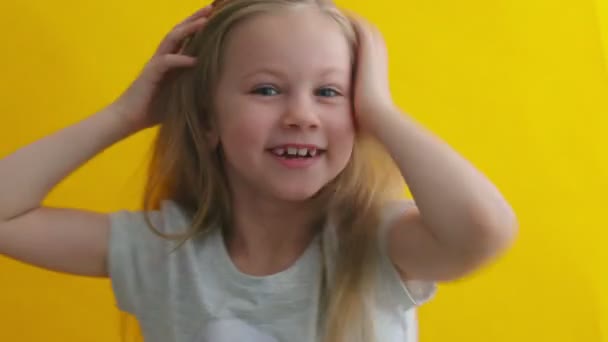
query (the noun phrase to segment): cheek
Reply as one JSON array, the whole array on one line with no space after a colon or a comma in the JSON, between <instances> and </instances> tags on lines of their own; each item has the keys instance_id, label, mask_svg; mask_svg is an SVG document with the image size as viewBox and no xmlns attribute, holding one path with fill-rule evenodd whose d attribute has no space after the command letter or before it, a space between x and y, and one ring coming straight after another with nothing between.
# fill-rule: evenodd
<instances>
[{"instance_id":1,"label":"cheek","mask_svg":"<svg viewBox=\"0 0 608 342\"><path fill-rule=\"evenodd\" d=\"M238 174L242 174L258 163L258 152L260 143L258 138L251 129L247 129L246 125L238 124L239 123L226 125L221 129L219 138L222 148L226 166L230 173L235 172Z\"/></svg>"},{"instance_id":2,"label":"cheek","mask_svg":"<svg viewBox=\"0 0 608 342\"><path fill-rule=\"evenodd\" d=\"M248 128L251 127L251 115L248 115L247 107L245 102L238 92L236 88L227 81L220 82L216 94L216 112L217 128L220 141L225 149L234 145L245 144L249 145L253 138Z\"/></svg>"},{"instance_id":3,"label":"cheek","mask_svg":"<svg viewBox=\"0 0 608 342\"><path fill-rule=\"evenodd\" d=\"M344 110L338 113L334 113L324 124L327 129L327 136L329 140L329 144L331 151L332 158L342 167L346 165L352 153L356 134L352 113L350 110Z\"/></svg>"},{"instance_id":4,"label":"cheek","mask_svg":"<svg viewBox=\"0 0 608 342\"><path fill-rule=\"evenodd\" d=\"M355 134L355 121L354 121L352 112L349 108L345 108L335 112L328 116L328 118L324 124L328 129L328 135L330 139L339 142L341 141L343 145L352 145L354 140Z\"/></svg>"},{"instance_id":5,"label":"cheek","mask_svg":"<svg viewBox=\"0 0 608 342\"><path fill-rule=\"evenodd\" d=\"M266 117L256 112L255 108L250 107L247 111L234 106L231 111L222 113L223 117L220 119L219 132L220 134L219 139L225 151L229 156L241 159L253 159L264 151L271 127L271 123L264 119Z\"/></svg>"}]
</instances>

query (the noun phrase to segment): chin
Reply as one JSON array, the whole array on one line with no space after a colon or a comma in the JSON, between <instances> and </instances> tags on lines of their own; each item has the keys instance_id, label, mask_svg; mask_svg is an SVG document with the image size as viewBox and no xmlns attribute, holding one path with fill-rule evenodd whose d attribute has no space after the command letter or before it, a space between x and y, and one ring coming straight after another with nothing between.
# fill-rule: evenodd
<instances>
[{"instance_id":1,"label":"chin","mask_svg":"<svg viewBox=\"0 0 608 342\"><path fill-rule=\"evenodd\" d=\"M277 189L274 193L275 197L281 200L291 202L301 202L309 200L313 198L323 187L302 186L304 185L290 188L281 188Z\"/></svg>"}]
</instances>

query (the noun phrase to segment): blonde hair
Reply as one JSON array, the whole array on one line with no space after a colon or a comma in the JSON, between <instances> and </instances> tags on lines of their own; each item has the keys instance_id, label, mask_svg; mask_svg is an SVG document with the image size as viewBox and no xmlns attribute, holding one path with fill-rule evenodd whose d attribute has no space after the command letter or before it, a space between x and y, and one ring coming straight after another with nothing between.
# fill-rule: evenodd
<instances>
[{"instance_id":1,"label":"blonde hair","mask_svg":"<svg viewBox=\"0 0 608 342\"><path fill-rule=\"evenodd\" d=\"M153 147L143 202L144 212L160 209L160 202L169 198L192 216L192 224L180 236L168 235L155 228L146 215L147 223L156 234L168 239L178 239L183 242L218 227L230 227L232 215L226 177L223 171L221 152L208 139L208 134L215 129L214 107L214 92L223 67L223 57L227 35L237 24L255 15L272 12L290 6L304 4L318 7L320 11L334 19L350 42L354 70L358 42L351 21L329 0L229 0L215 2L214 11L204 29L192 37L183 52L198 58L198 63L193 69L172 71L164 81L152 107L164 118ZM374 341L373 322L367 302L371 294L378 252L378 230L383 205L389 200L399 197L403 188L398 171L388 155L371 139L357 132L352 156L344 170L322 190L316 198L323 209L323 217L334 222L337 247L331 252L333 267L329 267L324 257L321 298L322 307L319 328L323 334L322 341L331 342ZM328 244L323 243L324 254L328 255Z\"/></svg>"}]
</instances>

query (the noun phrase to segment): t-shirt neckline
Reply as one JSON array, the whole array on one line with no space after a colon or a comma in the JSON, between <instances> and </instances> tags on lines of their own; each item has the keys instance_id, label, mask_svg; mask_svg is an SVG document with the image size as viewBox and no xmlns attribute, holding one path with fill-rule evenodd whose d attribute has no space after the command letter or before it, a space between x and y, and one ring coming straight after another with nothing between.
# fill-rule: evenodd
<instances>
[{"instance_id":1,"label":"t-shirt neckline","mask_svg":"<svg viewBox=\"0 0 608 342\"><path fill-rule=\"evenodd\" d=\"M255 282L265 282L287 280L293 281L293 277L303 272L308 274L307 269L312 272L311 267L319 260L316 260L319 253L320 234L316 234L302 254L289 266L284 270L268 275L259 276L248 274L239 270L233 261L228 252L223 234L221 229L214 229L212 236L213 241L212 245L215 246L218 258L217 262L219 263L220 268L225 270L228 276L234 279L250 283Z\"/></svg>"}]
</instances>

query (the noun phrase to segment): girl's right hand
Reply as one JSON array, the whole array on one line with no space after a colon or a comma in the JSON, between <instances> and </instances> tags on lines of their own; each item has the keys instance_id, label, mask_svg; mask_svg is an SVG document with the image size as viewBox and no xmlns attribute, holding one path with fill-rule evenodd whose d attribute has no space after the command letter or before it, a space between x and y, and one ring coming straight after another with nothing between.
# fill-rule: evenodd
<instances>
[{"instance_id":1,"label":"girl's right hand","mask_svg":"<svg viewBox=\"0 0 608 342\"><path fill-rule=\"evenodd\" d=\"M195 58L181 54L182 43L187 38L204 27L213 7L210 5L199 10L171 30L161 43L152 58L148 61L140 75L118 99L110 106L124 117L126 123L135 131L155 126L161 122L162 118L154 116L149 109L150 105L159 85L168 71L175 68L195 66L196 62Z\"/></svg>"}]
</instances>

